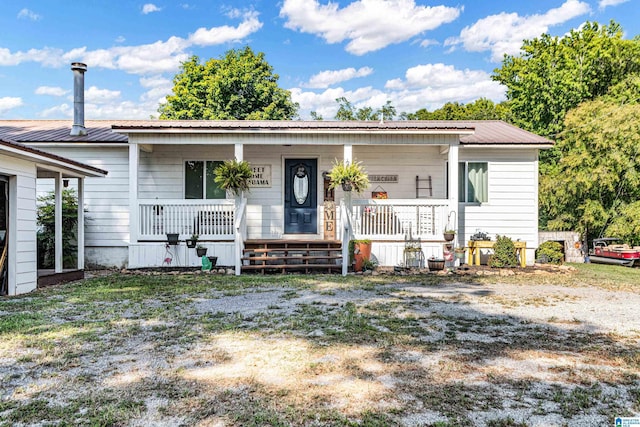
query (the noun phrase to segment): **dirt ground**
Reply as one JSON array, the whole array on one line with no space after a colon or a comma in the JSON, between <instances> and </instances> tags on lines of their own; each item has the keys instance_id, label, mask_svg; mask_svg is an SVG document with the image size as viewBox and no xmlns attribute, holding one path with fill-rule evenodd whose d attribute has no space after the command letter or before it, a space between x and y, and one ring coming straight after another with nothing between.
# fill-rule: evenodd
<instances>
[{"instance_id":1,"label":"dirt ground","mask_svg":"<svg viewBox=\"0 0 640 427\"><path fill-rule=\"evenodd\" d=\"M250 280L221 276L214 280L202 275L126 275L111 273L59 290L0 302L0 314L6 327L0 327L0 425L256 426L269 425L532 426L612 426L614 417L640 414L640 318L640 292L585 286L542 284L533 273L522 283L465 280L433 281L431 276L332 278L288 277ZM475 270L464 274L485 275Z\"/></svg>"}]
</instances>

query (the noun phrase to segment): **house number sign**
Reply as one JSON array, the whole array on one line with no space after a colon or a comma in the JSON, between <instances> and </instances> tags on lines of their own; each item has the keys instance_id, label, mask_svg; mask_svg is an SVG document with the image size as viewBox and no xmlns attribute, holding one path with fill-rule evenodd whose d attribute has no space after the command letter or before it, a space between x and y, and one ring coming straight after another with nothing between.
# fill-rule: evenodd
<instances>
[{"instance_id":1,"label":"house number sign","mask_svg":"<svg viewBox=\"0 0 640 427\"><path fill-rule=\"evenodd\" d=\"M252 188L264 188L271 187L271 165L252 165L252 169L253 175L249 182L249 186Z\"/></svg>"}]
</instances>

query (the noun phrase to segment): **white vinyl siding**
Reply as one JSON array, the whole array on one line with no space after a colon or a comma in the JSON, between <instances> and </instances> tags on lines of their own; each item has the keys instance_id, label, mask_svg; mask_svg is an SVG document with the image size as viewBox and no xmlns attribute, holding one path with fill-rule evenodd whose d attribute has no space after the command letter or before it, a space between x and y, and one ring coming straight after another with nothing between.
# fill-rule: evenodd
<instances>
[{"instance_id":1,"label":"white vinyl siding","mask_svg":"<svg viewBox=\"0 0 640 427\"><path fill-rule=\"evenodd\" d=\"M10 248L8 255L9 279L9 295L15 295L32 291L37 288L36 231L36 168L33 162L18 159L0 154L0 174L9 176L9 231L11 235L7 237Z\"/></svg>"},{"instance_id":2,"label":"white vinyl siding","mask_svg":"<svg viewBox=\"0 0 640 427\"><path fill-rule=\"evenodd\" d=\"M126 251L129 241L129 228L128 147L55 147L55 149L47 147L38 148L108 171L107 177L86 178L84 191L86 264L101 266L121 266L126 265ZM54 189L52 179L38 179L38 196ZM92 248L104 248L103 253L112 252L116 256L106 256L94 257ZM75 180L71 179L70 186L75 188Z\"/></svg>"},{"instance_id":3,"label":"white vinyl siding","mask_svg":"<svg viewBox=\"0 0 640 427\"><path fill-rule=\"evenodd\" d=\"M538 232L537 161L537 151L532 149L526 150L475 149L475 150L461 150L461 160L477 162L485 160L488 164L488 202L480 204L471 204L459 203L459 223L462 241L466 242L478 230L489 233L494 240L497 234L505 235L515 240L526 241L528 249L537 247ZM528 252L528 258L533 261L533 250Z\"/></svg>"}]
</instances>

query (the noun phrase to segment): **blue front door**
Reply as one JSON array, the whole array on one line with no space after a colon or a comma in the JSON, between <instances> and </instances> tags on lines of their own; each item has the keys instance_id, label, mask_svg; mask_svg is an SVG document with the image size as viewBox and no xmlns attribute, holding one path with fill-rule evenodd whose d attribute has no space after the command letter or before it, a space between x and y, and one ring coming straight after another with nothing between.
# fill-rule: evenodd
<instances>
[{"instance_id":1,"label":"blue front door","mask_svg":"<svg viewBox=\"0 0 640 427\"><path fill-rule=\"evenodd\" d=\"M290 234L300 233L303 234L313 234L317 233L317 159L285 159L285 233Z\"/></svg>"}]
</instances>

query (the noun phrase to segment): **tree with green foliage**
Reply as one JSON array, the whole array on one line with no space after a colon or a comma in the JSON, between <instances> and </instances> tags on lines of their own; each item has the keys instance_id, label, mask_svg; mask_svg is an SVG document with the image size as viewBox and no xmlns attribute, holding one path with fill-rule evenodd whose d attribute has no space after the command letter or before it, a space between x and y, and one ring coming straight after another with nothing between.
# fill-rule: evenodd
<instances>
[{"instance_id":1,"label":"tree with green foliage","mask_svg":"<svg viewBox=\"0 0 640 427\"><path fill-rule=\"evenodd\" d=\"M559 136L557 147L559 158L557 164L550 166L540 178L540 211L541 225L552 230L575 230L587 234L589 238L607 235L623 238L635 244L640 243L640 75L631 75L611 89L609 94L592 101L585 102L567 114L564 125L565 129Z\"/></svg>"},{"instance_id":2,"label":"tree with green foliage","mask_svg":"<svg viewBox=\"0 0 640 427\"><path fill-rule=\"evenodd\" d=\"M379 120L381 116L386 120L393 120L397 114L396 109L388 99L385 104L380 108L376 110L369 106L366 106L361 108L357 108L345 97L340 97L335 100L339 104L339 108L335 116L336 120L346 121L355 120L366 121Z\"/></svg>"},{"instance_id":3,"label":"tree with green foliage","mask_svg":"<svg viewBox=\"0 0 640 427\"><path fill-rule=\"evenodd\" d=\"M39 261L38 268L53 268L55 263L55 193L52 191L43 196L38 197L37 224L39 229L37 235ZM75 268L77 260L77 245L78 205L76 191L72 188L62 190L62 226L63 268Z\"/></svg>"},{"instance_id":4,"label":"tree with green foliage","mask_svg":"<svg viewBox=\"0 0 640 427\"><path fill-rule=\"evenodd\" d=\"M507 90L506 94L515 124L525 129L553 139L562 131L566 114L580 103L606 94L610 87L620 82L628 75L640 71L640 39L626 40L622 38L623 32L620 25L612 21L609 25L600 25L594 22L587 22L580 29L571 31L563 37L552 37L548 33L532 40L525 40L518 55L505 55L501 67L495 70L492 78L506 86Z\"/></svg>"},{"instance_id":5,"label":"tree with green foliage","mask_svg":"<svg viewBox=\"0 0 640 427\"><path fill-rule=\"evenodd\" d=\"M266 61L263 53L256 54L248 46L243 49L229 50L219 59L210 59L203 65L197 56L193 56L181 65L180 72L174 76L173 94L166 97L166 103L159 106L160 119L225 120L287 120L297 117L298 105L291 100L291 93L279 87L277 83L279 76L273 72L273 67Z\"/></svg>"},{"instance_id":6,"label":"tree with green foliage","mask_svg":"<svg viewBox=\"0 0 640 427\"><path fill-rule=\"evenodd\" d=\"M413 113L407 114L407 119L412 120L499 120L510 121L510 111L508 105L504 103L495 104L492 100L481 98L465 105L457 102L448 102L440 108L430 112L426 109L421 109Z\"/></svg>"}]
</instances>

